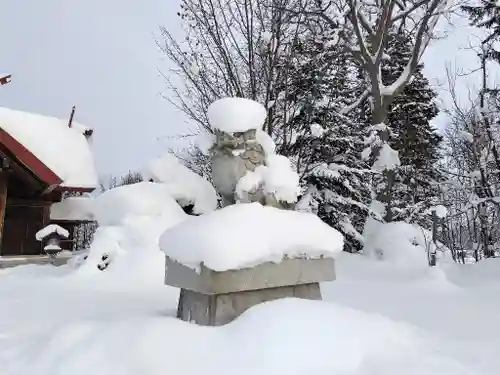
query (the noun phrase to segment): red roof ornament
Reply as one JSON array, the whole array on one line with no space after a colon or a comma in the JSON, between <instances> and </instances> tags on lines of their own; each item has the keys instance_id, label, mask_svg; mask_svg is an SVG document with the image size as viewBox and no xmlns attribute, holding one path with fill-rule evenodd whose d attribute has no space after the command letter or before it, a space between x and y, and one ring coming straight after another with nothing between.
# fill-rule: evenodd
<instances>
[{"instance_id":1,"label":"red roof ornament","mask_svg":"<svg viewBox=\"0 0 500 375\"><path fill-rule=\"evenodd\" d=\"M0 74L0 85L4 85L10 82L11 82L11 74L6 75L2 74Z\"/></svg>"}]
</instances>

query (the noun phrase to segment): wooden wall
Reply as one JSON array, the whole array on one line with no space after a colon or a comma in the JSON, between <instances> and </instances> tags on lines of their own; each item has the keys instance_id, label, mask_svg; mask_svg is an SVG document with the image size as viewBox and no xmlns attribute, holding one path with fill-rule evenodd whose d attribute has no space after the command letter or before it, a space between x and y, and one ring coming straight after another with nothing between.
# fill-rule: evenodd
<instances>
[{"instance_id":1,"label":"wooden wall","mask_svg":"<svg viewBox=\"0 0 500 375\"><path fill-rule=\"evenodd\" d=\"M48 224L49 218L49 207L40 203L29 203L9 202L8 200L6 210L3 236L0 251L0 255L4 256L13 255L38 255L43 253L42 243L36 240L35 236L38 231Z\"/></svg>"}]
</instances>

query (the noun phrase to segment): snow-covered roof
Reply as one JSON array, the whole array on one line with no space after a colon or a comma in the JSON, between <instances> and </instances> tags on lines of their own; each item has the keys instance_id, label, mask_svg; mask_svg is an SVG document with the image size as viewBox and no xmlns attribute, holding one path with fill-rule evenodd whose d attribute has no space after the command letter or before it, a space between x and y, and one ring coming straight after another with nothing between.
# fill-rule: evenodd
<instances>
[{"instance_id":1,"label":"snow-covered roof","mask_svg":"<svg viewBox=\"0 0 500 375\"><path fill-rule=\"evenodd\" d=\"M69 238L69 233L67 230L56 224L50 224L42 229L36 233L35 238L36 236L36 240L41 241L49 235L52 234L57 234L62 237Z\"/></svg>"},{"instance_id":2,"label":"snow-covered roof","mask_svg":"<svg viewBox=\"0 0 500 375\"><path fill-rule=\"evenodd\" d=\"M207 111L208 120L212 128L220 130L228 133L239 132L245 132L251 129L261 129L264 123L267 115L265 107L259 103L249 99L241 98L234 98L231 97L218 100L211 104Z\"/></svg>"},{"instance_id":3,"label":"snow-covered roof","mask_svg":"<svg viewBox=\"0 0 500 375\"><path fill-rule=\"evenodd\" d=\"M281 262L285 257L294 258L308 258L333 257L343 249L343 238L340 233L326 224L313 214L279 209L254 203L232 205L198 217L194 217L166 230L160 239L160 248L171 258L189 267L196 269L202 264L215 271L221 271L251 267L266 262Z\"/></svg>"},{"instance_id":4,"label":"snow-covered roof","mask_svg":"<svg viewBox=\"0 0 500 375\"><path fill-rule=\"evenodd\" d=\"M98 186L98 181L93 158L87 138L83 133L89 129L73 121L71 129L68 125L68 120L64 120L0 107L0 128L6 132L35 156L63 181L61 186L66 187L94 189Z\"/></svg>"},{"instance_id":5,"label":"snow-covered roof","mask_svg":"<svg viewBox=\"0 0 500 375\"><path fill-rule=\"evenodd\" d=\"M50 211L50 219L54 221L94 221L95 219L93 207L94 198L90 197L81 196L77 197L66 197L63 201L52 204Z\"/></svg>"}]
</instances>

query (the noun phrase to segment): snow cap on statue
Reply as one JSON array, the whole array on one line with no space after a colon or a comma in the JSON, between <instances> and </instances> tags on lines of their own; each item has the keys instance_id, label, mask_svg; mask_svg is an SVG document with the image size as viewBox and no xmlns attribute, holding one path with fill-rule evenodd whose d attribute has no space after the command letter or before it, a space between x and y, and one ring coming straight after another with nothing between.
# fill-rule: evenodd
<instances>
[{"instance_id":1,"label":"snow cap on statue","mask_svg":"<svg viewBox=\"0 0 500 375\"><path fill-rule=\"evenodd\" d=\"M208 119L212 129L216 129L228 133L245 132L251 129L261 129L265 121L267 114L265 107L261 104L255 101L249 99L232 97L228 97L213 102L209 107L207 113Z\"/></svg>"}]
</instances>

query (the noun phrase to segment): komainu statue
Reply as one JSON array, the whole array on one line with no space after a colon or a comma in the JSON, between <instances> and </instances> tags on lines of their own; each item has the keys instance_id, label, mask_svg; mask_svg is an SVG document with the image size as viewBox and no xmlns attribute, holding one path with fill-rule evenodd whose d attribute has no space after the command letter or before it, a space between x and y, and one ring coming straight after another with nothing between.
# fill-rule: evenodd
<instances>
[{"instance_id":1,"label":"komainu statue","mask_svg":"<svg viewBox=\"0 0 500 375\"><path fill-rule=\"evenodd\" d=\"M215 187L223 199L223 205L226 206L236 203L236 198L235 194L236 186L241 178L246 175L248 171L254 172L257 167L265 165L265 153L263 148L257 141L256 137L257 129L252 129L242 132L228 133L214 128L215 138L215 142L210 151L212 166L212 177Z\"/></svg>"}]
</instances>

